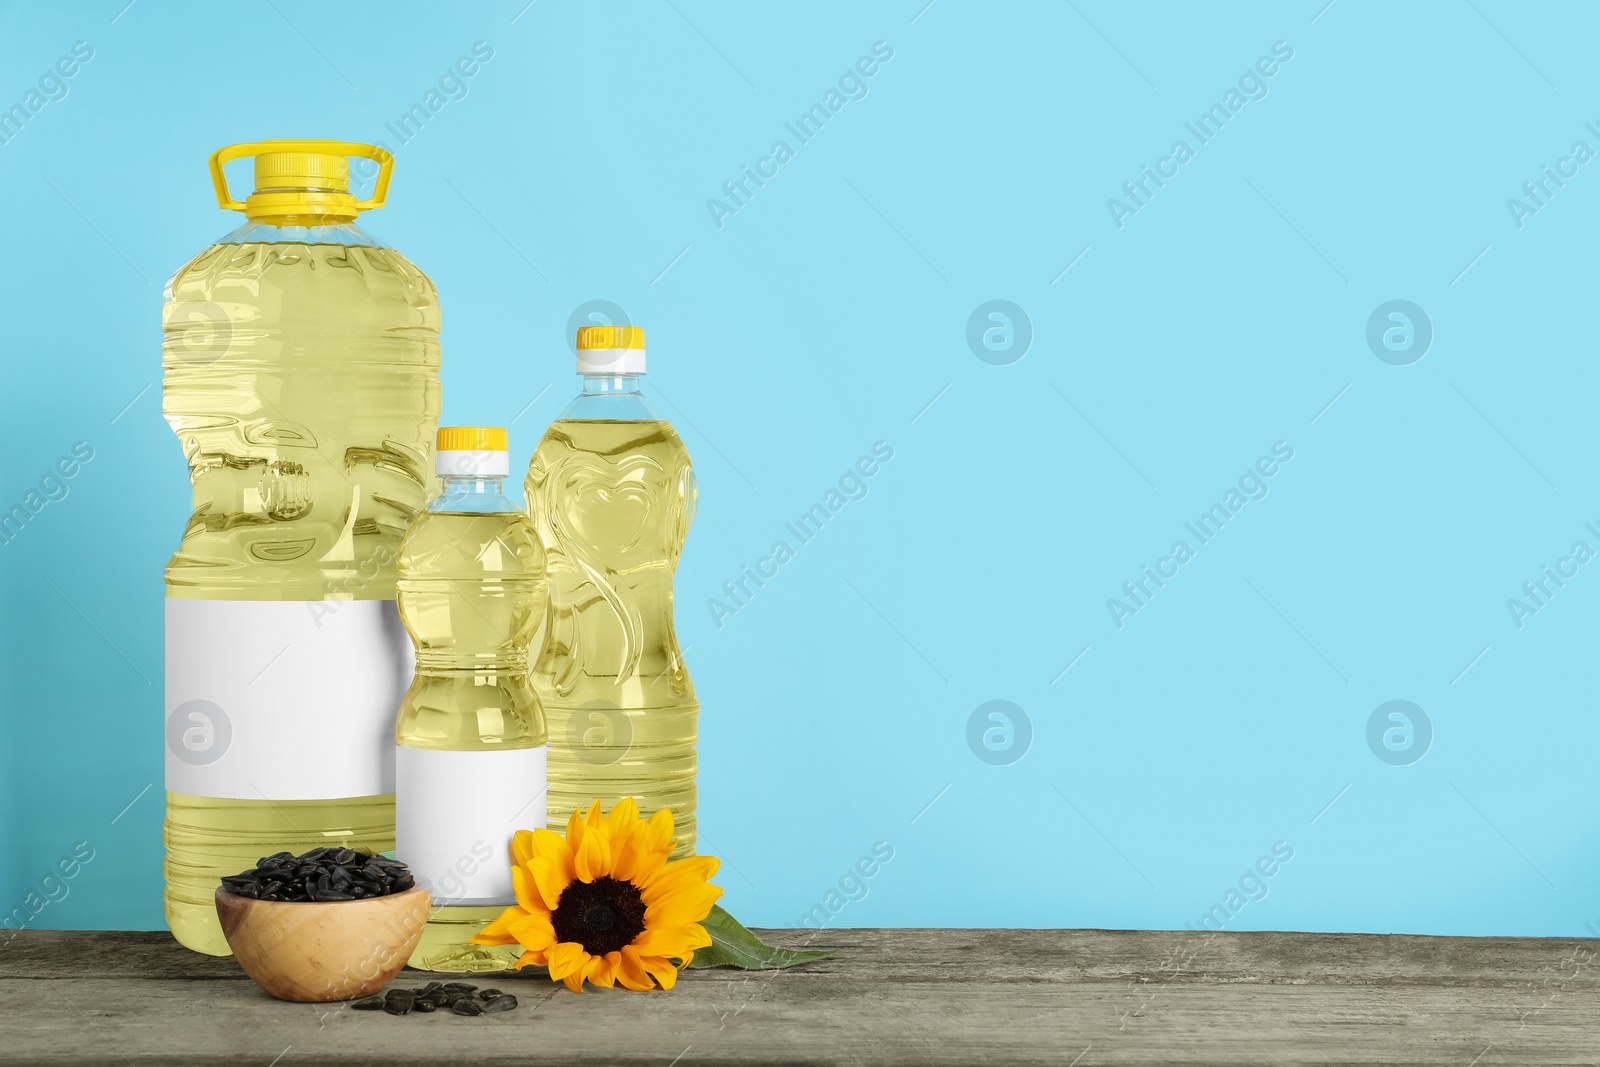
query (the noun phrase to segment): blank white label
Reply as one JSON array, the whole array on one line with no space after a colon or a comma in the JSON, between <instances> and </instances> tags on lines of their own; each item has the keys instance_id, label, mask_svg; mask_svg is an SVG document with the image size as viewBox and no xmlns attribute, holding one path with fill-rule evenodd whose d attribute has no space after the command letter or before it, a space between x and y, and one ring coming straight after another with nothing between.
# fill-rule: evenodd
<instances>
[{"instance_id":1,"label":"blank white label","mask_svg":"<svg viewBox=\"0 0 1600 1067\"><path fill-rule=\"evenodd\" d=\"M546 826L547 746L499 751L436 751L396 746L396 858L408 864L418 884L432 892L435 905L483 906L512 904L515 899L510 872L510 844L515 832Z\"/></svg>"},{"instance_id":2,"label":"blank white label","mask_svg":"<svg viewBox=\"0 0 1600 1067\"><path fill-rule=\"evenodd\" d=\"M219 601L168 597L165 610L165 657L166 789L203 797L254 800L324 800L394 793L394 720L413 673L413 651L392 600L338 601Z\"/></svg>"}]
</instances>

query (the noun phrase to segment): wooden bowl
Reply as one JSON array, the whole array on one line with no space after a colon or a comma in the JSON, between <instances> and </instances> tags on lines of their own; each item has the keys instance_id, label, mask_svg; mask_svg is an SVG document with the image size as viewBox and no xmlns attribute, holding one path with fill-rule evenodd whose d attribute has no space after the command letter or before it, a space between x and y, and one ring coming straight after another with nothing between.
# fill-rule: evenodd
<instances>
[{"instance_id":1,"label":"wooden bowl","mask_svg":"<svg viewBox=\"0 0 1600 1067\"><path fill-rule=\"evenodd\" d=\"M403 967L421 939L431 906L431 894L418 886L398 894L351 901L313 903L261 901L218 889L214 898L222 930L242 969L265 991L278 999L297 1002L331 1002L367 996L385 987Z\"/></svg>"}]
</instances>

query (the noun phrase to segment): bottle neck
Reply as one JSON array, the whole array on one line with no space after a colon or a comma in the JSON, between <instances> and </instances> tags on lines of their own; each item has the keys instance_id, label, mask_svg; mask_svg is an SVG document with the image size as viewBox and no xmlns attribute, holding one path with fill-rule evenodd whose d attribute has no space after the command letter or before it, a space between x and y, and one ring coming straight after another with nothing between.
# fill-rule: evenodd
<instances>
[{"instance_id":1,"label":"bottle neck","mask_svg":"<svg viewBox=\"0 0 1600 1067\"><path fill-rule=\"evenodd\" d=\"M651 406L641 390L642 374L592 374L582 374L582 390L558 416L558 420L634 421L659 421L660 417Z\"/></svg>"},{"instance_id":2,"label":"bottle neck","mask_svg":"<svg viewBox=\"0 0 1600 1067\"><path fill-rule=\"evenodd\" d=\"M441 475L442 487L441 494L428 503L428 511L462 513L494 513L518 510L514 502L505 497L502 487L502 477Z\"/></svg>"},{"instance_id":3,"label":"bottle neck","mask_svg":"<svg viewBox=\"0 0 1600 1067\"><path fill-rule=\"evenodd\" d=\"M443 488L442 492L446 495L459 494L500 494L502 490L502 477L454 476L447 475L441 477Z\"/></svg>"},{"instance_id":4,"label":"bottle neck","mask_svg":"<svg viewBox=\"0 0 1600 1067\"><path fill-rule=\"evenodd\" d=\"M625 393L641 393L641 375L584 374L581 396L595 396Z\"/></svg>"}]
</instances>

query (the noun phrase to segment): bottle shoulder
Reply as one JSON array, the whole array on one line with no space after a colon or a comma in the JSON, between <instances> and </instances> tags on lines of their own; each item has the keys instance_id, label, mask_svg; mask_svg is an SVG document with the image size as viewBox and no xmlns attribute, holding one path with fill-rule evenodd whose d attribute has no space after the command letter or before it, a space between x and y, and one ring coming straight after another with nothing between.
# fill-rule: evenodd
<instances>
[{"instance_id":1,"label":"bottle shoulder","mask_svg":"<svg viewBox=\"0 0 1600 1067\"><path fill-rule=\"evenodd\" d=\"M519 509L493 512L434 510L430 508L418 514L409 527L399 549L397 568L401 579L499 576L503 578L543 578L545 566L545 551L530 517Z\"/></svg>"},{"instance_id":2,"label":"bottle shoulder","mask_svg":"<svg viewBox=\"0 0 1600 1067\"><path fill-rule=\"evenodd\" d=\"M550 424L534 451L534 462L552 463L585 456L613 464L628 456L643 454L655 461L673 467L689 465L690 459L687 448L671 423L662 419L638 420L593 418L571 418L564 415Z\"/></svg>"},{"instance_id":3,"label":"bottle shoulder","mask_svg":"<svg viewBox=\"0 0 1600 1067\"><path fill-rule=\"evenodd\" d=\"M206 247L171 274L164 288L165 301L210 299L215 287L247 281L252 295L265 286L280 287L301 284L326 284L346 272L355 290L380 300L393 295L430 310L437 306L436 288L425 273L398 251L352 225L309 227L276 227L250 222ZM287 280L304 274L302 282Z\"/></svg>"},{"instance_id":4,"label":"bottle shoulder","mask_svg":"<svg viewBox=\"0 0 1600 1067\"><path fill-rule=\"evenodd\" d=\"M579 393L557 417L557 421L657 422L666 423L664 419L645 396L638 392L618 392L614 393Z\"/></svg>"}]
</instances>

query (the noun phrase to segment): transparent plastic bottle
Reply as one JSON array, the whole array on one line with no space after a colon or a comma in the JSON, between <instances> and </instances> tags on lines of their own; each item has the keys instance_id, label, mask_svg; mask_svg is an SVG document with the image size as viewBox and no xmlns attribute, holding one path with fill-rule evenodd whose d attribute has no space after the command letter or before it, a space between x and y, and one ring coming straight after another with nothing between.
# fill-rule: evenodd
<instances>
[{"instance_id":1,"label":"transparent plastic bottle","mask_svg":"<svg viewBox=\"0 0 1600 1067\"><path fill-rule=\"evenodd\" d=\"M220 206L247 213L247 223L190 260L168 283L163 314L163 411L188 460L194 509L166 571L166 916L179 942L200 952L227 954L212 900L221 876L250 868L262 854L336 844L376 851L393 849L393 712L409 679L411 654L392 601L400 537L434 484L428 466L440 405L439 310L434 286L418 268L355 225L356 216L385 200L393 160L379 148L341 142L285 141L230 146L210 158ZM254 155L256 190L243 203L230 198L222 164ZM348 192L348 155L379 162L374 196L362 202Z\"/></svg>"},{"instance_id":2,"label":"transparent plastic bottle","mask_svg":"<svg viewBox=\"0 0 1600 1067\"><path fill-rule=\"evenodd\" d=\"M696 748L699 705L678 644L673 617L673 577L696 507L697 489L688 452L674 428L651 408L639 388L646 367L643 330L631 327L583 327L576 338L583 391L550 426L533 455L525 484L527 504L548 555L549 597L548 625L531 673L550 725L549 820L555 826L599 798L607 809L624 797L634 797L643 815L670 807L679 836L678 856L692 852L696 838Z\"/></svg>"},{"instance_id":3,"label":"transparent plastic bottle","mask_svg":"<svg viewBox=\"0 0 1600 1067\"><path fill-rule=\"evenodd\" d=\"M515 946L474 946L467 941L514 901L509 845L516 830L545 827L546 726L540 703L528 678L529 645L545 613L545 554L529 517L500 491L508 466L504 428L452 427L438 430L436 464L444 489L411 524L399 553L399 610L416 649L415 675L396 718L396 855L434 896L434 908L410 966L443 972L509 969L521 951Z\"/></svg>"}]
</instances>

